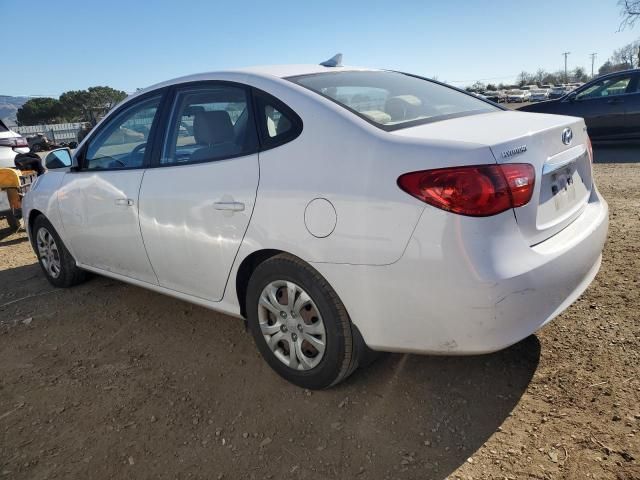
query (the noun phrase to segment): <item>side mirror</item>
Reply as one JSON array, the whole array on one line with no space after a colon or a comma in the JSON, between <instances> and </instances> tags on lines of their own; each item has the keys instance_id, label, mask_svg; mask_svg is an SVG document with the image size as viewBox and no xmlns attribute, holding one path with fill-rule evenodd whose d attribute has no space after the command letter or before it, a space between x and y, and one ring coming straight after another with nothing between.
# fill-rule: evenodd
<instances>
[{"instance_id":1,"label":"side mirror","mask_svg":"<svg viewBox=\"0 0 640 480\"><path fill-rule=\"evenodd\" d=\"M55 169L68 168L72 166L72 156L70 150L67 148L61 148L52 151L46 156L45 161L45 165L47 169Z\"/></svg>"},{"instance_id":2,"label":"side mirror","mask_svg":"<svg viewBox=\"0 0 640 480\"><path fill-rule=\"evenodd\" d=\"M572 102L576 101L577 93L574 91L569 93L566 100L570 102Z\"/></svg>"}]
</instances>

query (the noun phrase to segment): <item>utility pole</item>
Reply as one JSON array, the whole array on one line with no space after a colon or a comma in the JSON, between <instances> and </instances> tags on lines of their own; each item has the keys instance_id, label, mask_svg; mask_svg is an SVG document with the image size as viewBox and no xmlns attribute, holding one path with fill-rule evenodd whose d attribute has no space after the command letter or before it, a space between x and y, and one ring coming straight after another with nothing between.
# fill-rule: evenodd
<instances>
[{"instance_id":1,"label":"utility pole","mask_svg":"<svg viewBox=\"0 0 640 480\"><path fill-rule=\"evenodd\" d=\"M564 57L564 61L565 79L565 83L568 83L567 63L567 59L568 55L572 52L563 52L562 54Z\"/></svg>"},{"instance_id":2,"label":"utility pole","mask_svg":"<svg viewBox=\"0 0 640 480\"><path fill-rule=\"evenodd\" d=\"M597 57L597 53L595 51L588 56L591 58L591 78L595 77L594 76L594 66L595 58Z\"/></svg>"}]
</instances>

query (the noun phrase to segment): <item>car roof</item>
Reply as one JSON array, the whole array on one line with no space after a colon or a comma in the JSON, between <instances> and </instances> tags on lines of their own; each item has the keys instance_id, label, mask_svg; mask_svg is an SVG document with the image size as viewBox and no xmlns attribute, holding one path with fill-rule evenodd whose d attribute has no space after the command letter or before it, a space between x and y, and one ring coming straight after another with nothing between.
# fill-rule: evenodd
<instances>
[{"instance_id":1,"label":"car roof","mask_svg":"<svg viewBox=\"0 0 640 480\"><path fill-rule=\"evenodd\" d=\"M284 78L296 76L323 73L329 73L351 71L381 71L383 70L352 66L345 66L329 67L316 64L287 64L283 65L257 66L206 72L188 75L167 80L139 90L128 96L121 104L127 103L130 100L152 91L165 87L184 83L211 80L219 80L230 76L241 75L248 75L265 78Z\"/></svg>"}]
</instances>

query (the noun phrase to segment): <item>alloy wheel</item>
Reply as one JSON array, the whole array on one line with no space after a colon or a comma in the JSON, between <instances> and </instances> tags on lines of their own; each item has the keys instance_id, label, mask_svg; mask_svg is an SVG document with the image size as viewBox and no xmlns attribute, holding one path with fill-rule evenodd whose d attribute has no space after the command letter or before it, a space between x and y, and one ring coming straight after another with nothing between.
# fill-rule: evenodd
<instances>
[{"instance_id":1,"label":"alloy wheel","mask_svg":"<svg viewBox=\"0 0 640 480\"><path fill-rule=\"evenodd\" d=\"M264 288L259 298L258 315L260 329L268 346L273 353L282 363L295 370L310 370L320 364L326 349L326 329L320 312L308 293L298 285L290 281L278 280L270 283Z\"/></svg>"},{"instance_id":2,"label":"alloy wheel","mask_svg":"<svg viewBox=\"0 0 640 480\"><path fill-rule=\"evenodd\" d=\"M61 261L59 249L53 236L46 228L42 227L38 230L36 237L36 242L39 256L45 271L53 278L58 278L61 272Z\"/></svg>"}]
</instances>

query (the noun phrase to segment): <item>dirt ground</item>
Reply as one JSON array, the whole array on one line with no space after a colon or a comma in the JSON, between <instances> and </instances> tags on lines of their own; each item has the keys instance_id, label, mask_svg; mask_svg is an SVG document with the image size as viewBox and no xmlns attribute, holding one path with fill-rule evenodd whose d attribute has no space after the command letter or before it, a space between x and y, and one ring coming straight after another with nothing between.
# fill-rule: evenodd
<instances>
[{"instance_id":1,"label":"dirt ground","mask_svg":"<svg viewBox=\"0 0 640 480\"><path fill-rule=\"evenodd\" d=\"M197 478L208 479L444 479L640 479L640 164L596 164L595 177L611 208L610 232L602 268L591 287L572 307L541 331L505 351L486 356L450 358L390 354L336 388L318 392L305 391L284 382L263 362L240 321L123 283L99 277L71 290L54 290L44 278L24 234L0 230L0 478L21 479Z\"/></svg>"}]
</instances>

